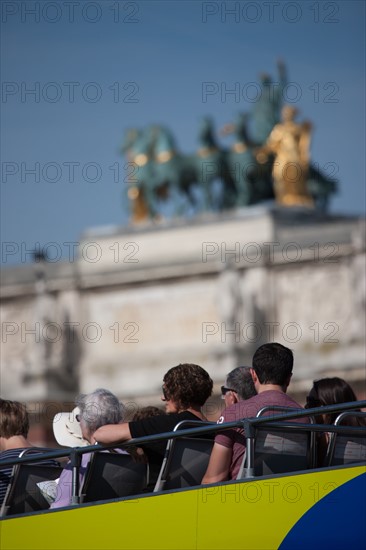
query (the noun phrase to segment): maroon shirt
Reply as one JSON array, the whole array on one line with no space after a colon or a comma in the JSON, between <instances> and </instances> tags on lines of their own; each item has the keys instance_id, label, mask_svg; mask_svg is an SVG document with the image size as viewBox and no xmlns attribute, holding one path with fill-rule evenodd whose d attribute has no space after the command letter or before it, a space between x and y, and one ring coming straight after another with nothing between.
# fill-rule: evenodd
<instances>
[{"instance_id":1,"label":"maroon shirt","mask_svg":"<svg viewBox=\"0 0 366 550\"><path fill-rule=\"evenodd\" d=\"M257 413L265 406L278 406L303 409L299 404L286 394L275 390L269 390L260 393L247 400L241 401L225 409L218 421L219 424L225 422L233 422L245 418L256 417ZM215 438L215 442L225 447L232 449L232 457L229 474L229 479L236 479L243 459L246 445L246 441L243 430L239 428L226 430L218 434ZM308 422L307 418L293 419L294 422ZM279 414L281 413L270 412L266 414Z\"/></svg>"}]
</instances>

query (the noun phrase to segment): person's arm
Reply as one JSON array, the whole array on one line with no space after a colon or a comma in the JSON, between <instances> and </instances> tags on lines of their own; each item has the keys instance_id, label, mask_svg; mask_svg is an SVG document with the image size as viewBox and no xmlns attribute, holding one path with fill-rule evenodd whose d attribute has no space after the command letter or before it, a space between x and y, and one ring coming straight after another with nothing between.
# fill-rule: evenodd
<instances>
[{"instance_id":1,"label":"person's arm","mask_svg":"<svg viewBox=\"0 0 366 550\"><path fill-rule=\"evenodd\" d=\"M210 459L208 467L206 472L203 478L201 483L204 484L214 483L222 481L229 479L229 473L232 456L232 448L224 446L218 443L215 443L212 450Z\"/></svg>"},{"instance_id":2,"label":"person's arm","mask_svg":"<svg viewBox=\"0 0 366 550\"><path fill-rule=\"evenodd\" d=\"M111 444L118 443L131 439L131 435L129 425L129 423L121 423L123 424L107 425L103 426L97 429L92 436L96 442L107 445Z\"/></svg>"}]
</instances>

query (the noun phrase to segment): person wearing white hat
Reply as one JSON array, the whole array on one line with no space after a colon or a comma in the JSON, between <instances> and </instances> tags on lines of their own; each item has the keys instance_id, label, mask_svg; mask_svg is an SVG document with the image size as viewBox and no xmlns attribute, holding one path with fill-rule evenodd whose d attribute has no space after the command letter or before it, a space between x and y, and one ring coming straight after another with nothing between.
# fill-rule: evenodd
<instances>
[{"instance_id":1,"label":"person wearing white hat","mask_svg":"<svg viewBox=\"0 0 366 550\"><path fill-rule=\"evenodd\" d=\"M77 408L70 413L60 413L67 416L61 416L60 421L55 417L53 426L56 439L61 444L68 446L73 446L92 445L96 443L93 434L98 428L107 424L119 424L123 419L125 410L124 406L113 393L105 389L98 389L89 394L83 394L77 397L76 402ZM71 497L72 475L71 462L69 462L64 469L60 477L57 489L57 495L55 501L51 504L50 508L60 508L71 504ZM91 454L87 453L82 455L80 470L80 487L86 472L87 466L90 460ZM121 453L127 452L116 448L115 451ZM79 428L75 428L78 423Z\"/></svg>"},{"instance_id":2,"label":"person wearing white hat","mask_svg":"<svg viewBox=\"0 0 366 550\"><path fill-rule=\"evenodd\" d=\"M54 436L58 444L65 447L76 447L89 445L89 442L83 438L81 430L80 423L77 418L80 414L80 407L76 407L70 412L63 412L56 414L53 420L53 430Z\"/></svg>"}]
</instances>

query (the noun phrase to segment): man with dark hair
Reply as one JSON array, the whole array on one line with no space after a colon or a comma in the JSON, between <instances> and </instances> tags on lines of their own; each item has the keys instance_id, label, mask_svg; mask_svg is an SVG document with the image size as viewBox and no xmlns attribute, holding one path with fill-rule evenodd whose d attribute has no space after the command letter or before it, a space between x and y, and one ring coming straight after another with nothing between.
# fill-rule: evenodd
<instances>
[{"instance_id":1,"label":"man with dark hair","mask_svg":"<svg viewBox=\"0 0 366 550\"><path fill-rule=\"evenodd\" d=\"M246 401L242 400L226 408L217 423L228 422L253 417L265 406L277 406L301 409L300 405L288 396L286 392L292 375L293 359L292 351L278 343L269 343L258 348L253 357L253 366L251 373L257 394ZM245 436L242 429L224 430L215 437L215 443L211 455L210 462L202 483L207 484L236 478L238 474L245 450Z\"/></svg>"},{"instance_id":2,"label":"man with dark hair","mask_svg":"<svg viewBox=\"0 0 366 550\"><path fill-rule=\"evenodd\" d=\"M287 387L292 376L293 362L293 354L291 350L278 343L271 343L263 345L257 349L253 357L253 368L261 384L273 384Z\"/></svg>"}]
</instances>

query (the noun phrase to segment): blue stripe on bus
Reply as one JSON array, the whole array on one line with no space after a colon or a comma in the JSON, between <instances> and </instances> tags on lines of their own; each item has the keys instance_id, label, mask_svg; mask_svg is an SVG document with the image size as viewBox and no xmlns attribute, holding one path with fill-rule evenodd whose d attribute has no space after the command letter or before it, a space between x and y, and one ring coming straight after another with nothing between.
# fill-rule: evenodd
<instances>
[{"instance_id":1,"label":"blue stripe on bus","mask_svg":"<svg viewBox=\"0 0 366 550\"><path fill-rule=\"evenodd\" d=\"M278 550L314 550L328 548L335 550L366 550L366 473L345 483L331 492L308 510L289 532L281 544Z\"/></svg>"}]
</instances>

